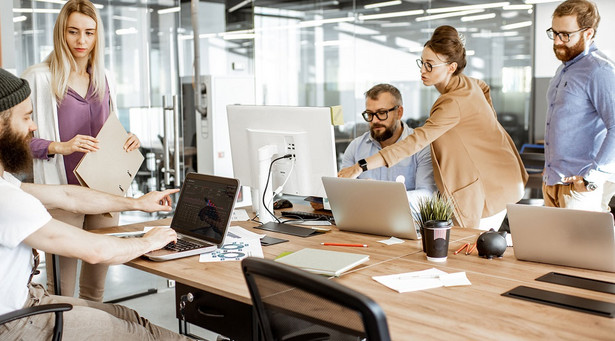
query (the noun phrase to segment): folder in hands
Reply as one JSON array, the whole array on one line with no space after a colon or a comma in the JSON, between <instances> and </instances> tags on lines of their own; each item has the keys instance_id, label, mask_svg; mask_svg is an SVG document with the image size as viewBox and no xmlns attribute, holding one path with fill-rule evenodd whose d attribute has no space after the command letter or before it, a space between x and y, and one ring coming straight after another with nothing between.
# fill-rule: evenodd
<instances>
[{"instance_id":1,"label":"folder in hands","mask_svg":"<svg viewBox=\"0 0 615 341\"><path fill-rule=\"evenodd\" d=\"M128 152L123 149L125 143L129 136L117 117L112 113L107 120L96 137L99 141L99 150L95 152L86 153L75 168L74 173L82 186L87 187L104 192L121 196L125 196L128 189L143 161L144 157L138 149Z\"/></svg>"}]
</instances>

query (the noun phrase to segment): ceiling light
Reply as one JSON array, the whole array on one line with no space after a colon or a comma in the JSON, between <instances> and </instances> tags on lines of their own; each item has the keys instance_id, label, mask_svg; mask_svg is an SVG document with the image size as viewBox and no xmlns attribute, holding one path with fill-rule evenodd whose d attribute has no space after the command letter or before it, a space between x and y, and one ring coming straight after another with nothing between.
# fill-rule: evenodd
<instances>
[{"instance_id":1,"label":"ceiling light","mask_svg":"<svg viewBox=\"0 0 615 341\"><path fill-rule=\"evenodd\" d=\"M448 7L427 9L426 12L430 14L450 12L467 10L492 8L503 7L511 4L508 2L497 2L499 3L485 4L474 5L460 6Z\"/></svg>"},{"instance_id":2,"label":"ceiling light","mask_svg":"<svg viewBox=\"0 0 615 341\"><path fill-rule=\"evenodd\" d=\"M526 5L521 4L519 5L511 5L505 6L501 9L506 10L528 10L533 8L534 7L530 4L524 4Z\"/></svg>"},{"instance_id":3,"label":"ceiling light","mask_svg":"<svg viewBox=\"0 0 615 341\"><path fill-rule=\"evenodd\" d=\"M164 9L158 10L157 13L160 14L165 14L178 12L180 11L180 7L179 6L177 7L172 7Z\"/></svg>"},{"instance_id":4,"label":"ceiling light","mask_svg":"<svg viewBox=\"0 0 615 341\"><path fill-rule=\"evenodd\" d=\"M420 21L418 22L425 21L434 20L444 18L459 16L464 16L470 14L480 13L485 11L482 9L480 9L475 10L470 10L455 12L432 15L421 17L416 18L416 21Z\"/></svg>"},{"instance_id":5,"label":"ceiling light","mask_svg":"<svg viewBox=\"0 0 615 341\"><path fill-rule=\"evenodd\" d=\"M42 2L51 3L63 5L68 1L65 0L37 0L35 1Z\"/></svg>"},{"instance_id":6,"label":"ceiling light","mask_svg":"<svg viewBox=\"0 0 615 341\"><path fill-rule=\"evenodd\" d=\"M475 21L480 20L491 19L496 17L496 14L494 13L486 13L488 14L484 14L472 16L465 16L459 19L463 22Z\"/></svg>"},{"instance_id":7,"label":"ceiling light","mask_svg":"<svg viewBox=\"0 0 615 341\"><path fill-rule=\"evenodd\" d=\"M507 32L481 32L473 33L472 32L471 37L476 38L486 38L505 37L511 37L519 35L518 31L509 31Z\"/></svg>"},{"instance_id":8,"label":"ceiling light","mask_svg":"<svg viewBox=\"0 0 615 341\"><path fill-rule=\"evenodd\" d=\"M514 29L531 26L532 25L532 21L523 21L525 22L521 22L505 25L501 26L501 29L504 30L509 30Z\"/></svg>"},{"instance_id":9,"label":"ceiling light","mask_svg":"<svg viewBox=\"0 0 615 341\"><path fill-rule=\"evenodd\" d=\"M370 9L384 7L399 5L403 2L400 0L395 0L393 1L388 1L370 4L364 6L365 9Z\"/></svg>"},{"instance_id":10,"label":"ceiling light","mask_svg":"<svg viewBox=\"0 0 615 341\"><path fill-rule=\"evenodd\" d=\"M538 4L547 3L556 2L560 2L560 0L525 0L523 1L527 4Z\"/></svg>"},{"instance_id":11,"label":"ceiling light","mask_svg":"<svg viewBox=\"0 0 615 341\"><path fill-rule=\"evenodd\" d=\"M392 22L388 23L384 23L380 25L381 27L385 28L402 27L406 27L411 26L411 23L409 22Z\"/></svg>"},{"instance_id":12,"label":"ceiling light","mask_svg":"<svg viewBox=\"0 0 615 341\"><path fill-rule=\"evenodd\" d=\"M129 27L131 28L119 29L114 32L118 35L122 35L137 34L138 32L138 30L134 27Z\"/></svg>"},{"instance_id":13,"label":"ceiling light","mask_svg":"<svg viewBox=\"0 0 615 341\"><path fill-rule=\"evenodd\" d=\"M23 21L27 20L27 17L22 15L22 16L13 17L13 23L23 22Z\"/></svg>"},{"instance_id":14,"label":"ceiling light","mask_svg":"<svg viewBox=\"0 0 615 341\"><path fill-rule=\"evenodd\" d=\"M13 8L13 13L51 13L55 14L60 13L60 9L54 9L28 8Z\"/></svg>"},{"instance_id":15,"label":"ceiling light","mask_svg":"<svg viewBox=\"0 0 615 341\"><path fill-rule=\"evenodd\" d=\"M324 24L336 23L354 21L354 17L341 17L341 18L319 19L317 20L303 21L298 24L298 26L303 28L320 26Z\"/></svg>"},{"instance_id":16,"label":"ceiling light","mask_svg":"<svg viewBox=\"0 0 615 341\"><path fill-rule=\"evenodd\" d=\"M239 9L252 2L252 0L244 0L244 1L228 9L228 12L231 13Z\"/></svg>"},{"instance_id":17,"label":"ceiling light","mask_svg":"<svg viewBox=\"0 0 615 341\"><path fill-rule=\"evenodd\" d=\"M410 16L424 14L424 10L411 10L409 11L404 11L387 13L368 15L364 15L360 14L358 18L360 20L372 20L397 17Z\"/></svg>"}]
</instances>

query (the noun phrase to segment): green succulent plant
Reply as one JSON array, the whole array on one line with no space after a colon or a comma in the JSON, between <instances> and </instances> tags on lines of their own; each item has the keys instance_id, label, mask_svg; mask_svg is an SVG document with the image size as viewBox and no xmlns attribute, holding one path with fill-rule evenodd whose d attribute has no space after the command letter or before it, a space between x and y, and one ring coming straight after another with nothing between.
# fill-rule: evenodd
<instances>
[{"instance_id":1,"label":"green succulent plant","mask_svg":"<svg viewBox=\"0 0 615 341\"><path fill-rule=\"evenodd\" d=\"M452 201L444 195L438 192L436 192L430 197L424 197L418 200L418 212L415 212L415 220L423 227L424 223L430 220L443 221L447 221L452 219L453 209Z\"/></svg>"}]
</instances>

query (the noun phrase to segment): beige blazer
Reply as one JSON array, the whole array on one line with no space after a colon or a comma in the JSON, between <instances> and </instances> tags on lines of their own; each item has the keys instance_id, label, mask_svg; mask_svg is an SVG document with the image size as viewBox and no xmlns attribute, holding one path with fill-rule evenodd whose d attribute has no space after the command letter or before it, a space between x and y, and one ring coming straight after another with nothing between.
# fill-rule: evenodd
<instances>
[{"instance_id":1,"label":"beige blazer","mask_svg":"<svg viewBox=\"0 0 615 341\"><path fill-rule=\"evenodd\" d=\"M512 140L498 121L491 100L489 86L484 82L461 74L452 77L444 91L432 107L429 118L423 126L415 129L413 134L401 141L380 151L387 165L390 166L419 151L430 143L435 182L440 192L453 200L456 224L463 227L478 227L481 217L489 217L505 209L507 203L515 203L522 198L528 177L520 157Z\"/></svg>"}]
</instances>

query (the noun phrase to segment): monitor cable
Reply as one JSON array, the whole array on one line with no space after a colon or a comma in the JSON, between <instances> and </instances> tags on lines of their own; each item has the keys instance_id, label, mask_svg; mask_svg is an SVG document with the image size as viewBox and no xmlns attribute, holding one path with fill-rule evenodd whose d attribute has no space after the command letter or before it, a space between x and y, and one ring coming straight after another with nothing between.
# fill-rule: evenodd
<instances>
[{"instance_id":1,"label":"monitor cable","mask_svg":"<svg viewBox=\"0 0 615 341\"><path fill-rule=\"evenodd\" d=\"M263 191L262 203L267 212L275 219L277 223L281 223L278 217L276 217L274 213L270 211L268 207L267 206L265 195L267 192L267 190L271 176L272 168L274 163L280 160L285 159L292 158L295 156L292 154L286 154L286 155L276 158L275 159L271 161L269 168L267 179L264 190ZM293 166L294 168L294 164L293 162Z\"/></svg>"}]
</instances>

